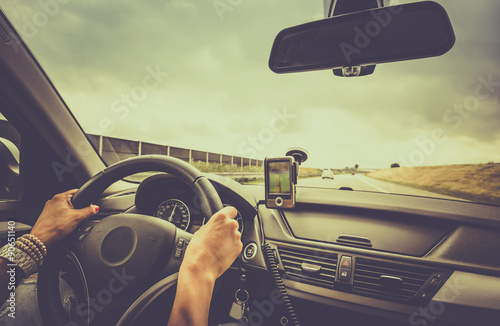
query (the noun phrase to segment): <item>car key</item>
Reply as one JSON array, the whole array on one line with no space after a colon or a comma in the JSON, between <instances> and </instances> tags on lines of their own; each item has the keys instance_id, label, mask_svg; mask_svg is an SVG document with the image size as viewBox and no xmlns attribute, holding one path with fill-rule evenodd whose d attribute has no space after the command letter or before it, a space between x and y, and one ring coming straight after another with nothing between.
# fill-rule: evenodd
<instances>
[{"instance_id":1,"label":"car key","mask_svg":"<svg viewBox=\"0 0 500 326\"><path fill-rule=\"evenodd\" d=\"M243 320L245 313L246 303L238 300L237 298L233 303L230 310L229 315L232 318L239 321Z\"/></svg>"},{"instance_id":2,"label":"car key","mask_svg":"<svg viewBox=\"0 0 500 326\"><path fill-rule=\"evenodd\" d=\"M235 293L235 300L232 305L229 314L230 317L236 320L241 321L247 321L245 316L248 311L247 302L249 298L249 293L245 289L246 279L246 275L243 270L240 279L240 287Z\"/></svg>"}]
</instances>

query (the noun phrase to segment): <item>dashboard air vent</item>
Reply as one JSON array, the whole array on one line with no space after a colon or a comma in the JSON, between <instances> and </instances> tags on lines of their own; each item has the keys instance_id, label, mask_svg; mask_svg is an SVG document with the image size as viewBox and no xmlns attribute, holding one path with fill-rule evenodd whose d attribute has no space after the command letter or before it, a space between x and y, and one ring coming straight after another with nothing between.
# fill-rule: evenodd
<instances>
[{"instance_id":1,"label":"dashboard air vent","mask_svg":"<svg viewBox=\"0 0 500 326\"><path fill-rule=\"evenodd\" d=\"M356 292L369 295L402 302L411 300L429 278L433 271L426 268L379 261L361 258L357 258L355 265L353 284L353 292Z\"/></svg>"},{"instance_id":2,"label":"dashboard air vent","mask_svg":"<svg viewBox=\"0 0 500 326\"><path fill-rule=\"evenodd\" d=\"M314 250L303 250L284 248L280 247L278 250L284 269L289 279L292 279L307 283L329 288L333 288L335 277L338 257L337 254Z\"/></svg>"}]
</instances>

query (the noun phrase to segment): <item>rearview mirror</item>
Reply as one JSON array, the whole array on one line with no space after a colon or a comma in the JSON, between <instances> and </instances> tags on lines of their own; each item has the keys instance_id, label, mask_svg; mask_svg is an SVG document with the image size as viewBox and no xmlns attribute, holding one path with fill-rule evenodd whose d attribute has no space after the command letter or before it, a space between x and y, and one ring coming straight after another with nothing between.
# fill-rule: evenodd
<instances>
[{"instance_id":1,"label":"rearview mirror","mask_svg":"<svg viewBox=\"0 0 500 326\"><path fill-rule=\"evenodd\" d=\"M374 9L343 15L308 23L285 29L278 34L274 42L269 62L270 69L277 73L282 73L351 67L359 67L372 64L417 59L441 55L449 51L455 43L455 37L451 23L445 9L440 5L431 1L420 2Z\"/></svg>"}]
</instances>

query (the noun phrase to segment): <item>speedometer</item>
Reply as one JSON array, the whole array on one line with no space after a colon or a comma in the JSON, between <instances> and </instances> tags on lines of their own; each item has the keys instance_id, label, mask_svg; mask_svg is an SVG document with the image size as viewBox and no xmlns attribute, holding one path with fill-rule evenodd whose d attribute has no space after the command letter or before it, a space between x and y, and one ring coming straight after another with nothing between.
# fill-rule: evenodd
<instances>
[{"instance_id":1,"label":"speedometer","mask_svg":"<svg viewBox=\"0 0 500 326\"><path fill-rule=\"evenodd\" d=\"M159 205L154 215L154 216L162 219L172 223L177 227L183 230L187 230L189 226L190 222L190 213L187 205L183 202L177 199L171 199L163 202Z\"/></svg>"}]
</instances>

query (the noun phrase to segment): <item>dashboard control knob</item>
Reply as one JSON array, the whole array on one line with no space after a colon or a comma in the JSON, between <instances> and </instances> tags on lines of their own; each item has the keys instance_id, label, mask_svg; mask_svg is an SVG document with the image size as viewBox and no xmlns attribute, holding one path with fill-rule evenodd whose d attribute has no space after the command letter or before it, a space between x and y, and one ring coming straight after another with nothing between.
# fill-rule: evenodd
<instances>
[{"instance_id":1,"label":"dashboard control knob","mask_svg":"<svg viewBox=\"0 0 500 326\"><path fill-rule=\"evenodd\" d=\"M243 255L246 260L250 260L254 258L256 256L258 248L256 243L252 242L249 242L245 247L243 253Z\"/></svg>"}]
</instances>

